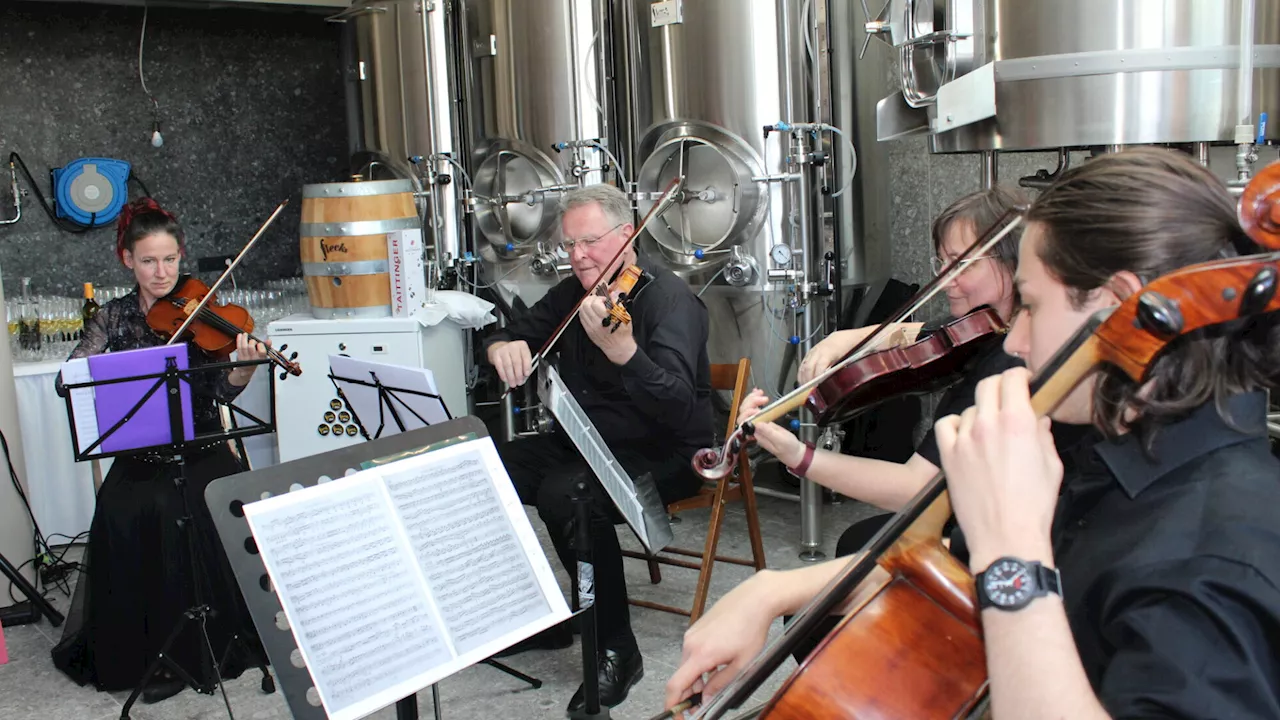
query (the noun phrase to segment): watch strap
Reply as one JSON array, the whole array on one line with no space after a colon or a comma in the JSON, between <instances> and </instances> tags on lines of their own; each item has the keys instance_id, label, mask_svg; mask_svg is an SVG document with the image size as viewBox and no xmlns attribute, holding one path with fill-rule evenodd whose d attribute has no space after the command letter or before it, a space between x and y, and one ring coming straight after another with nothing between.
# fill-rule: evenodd
<instances>
[{"instance_id":1,"label":"watch strap","mask_svg":"<svg viewBox=\"0 0 1280 720\"><path fill-rule=\"evenodd\" d=\"M805 452L801 460L796 466L786 468L792 475L799 478L804 478L815 456L815 446L811 443L805 443Z\"/></svg>"}]
</instances>

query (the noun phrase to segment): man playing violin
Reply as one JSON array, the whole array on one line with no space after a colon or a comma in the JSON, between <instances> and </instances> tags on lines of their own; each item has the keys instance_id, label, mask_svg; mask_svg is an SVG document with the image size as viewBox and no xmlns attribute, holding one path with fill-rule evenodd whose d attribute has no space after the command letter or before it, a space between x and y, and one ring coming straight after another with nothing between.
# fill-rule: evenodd
<instances>
[{"instance_id":1,"label":"man playing violin","mask_svg":"<svg viewBox=\"0 0 1280 720\"><path fill-rule=\"evenodd\" d=\"M706 348L709 326L706 308L683 280L628 248L614 265L608 264L634 231L631 208L624 194L612 186L598 185L571 191L561 200L563 244L575 275L552 287L527 313L487 339L487 357L504 383L518 387L530 377L533 350L542 346L585 293L608 281L618 269L637 264L653 278L636 293L627 307L632 321L611 329L604 324L609 312L603 296L591 295L557 344L559 374L628 474L635 479L649 472L665 504L694 495L702 485L689 464L694 453L713 439L710 370ZM553 436L524 439L500 446L499 452L522 502L536 507L570 576L576 574L572 490L579 479L586 478L593 495L591 537L595 577L595 608L600 641L599 674L601 704L618 706L644 671L630 622L621 552L614 524L622 520L569 439L559 428ZM566 647L573 641L568 625L553 628L515 648ZM570 713L586 705L581 686L569 703Z\"/></svg>"},{"instance_id":2,"label":"man playing violin","mask_svg":"<svg viewBox=\"0 0 1280 720\"><path fill-rule=\"evenodd\" d=\"M1096 310L1117 306L1152 280L1180 268L1253 250L1238 224L1233 201L1218 178L1185 156L1169 150L1136 149L1096 159L1070 171L1029 208L1016 280L1024 304L1005 345L1028 365L979 382L974 407L938 420L935 430L954 511L970 548L969 567L976 576L994 718L1083 717L1280 717L1280 469L1267 440L1265 393L1275 385L1280 339L1276 316L1249 317L1185 334L1171 341L1137 385L1112 367L1088 375L1050 414L1056 422L1093 424L1106 437L1068 457L1059 457L1046 418L1038 420L1030 402L1029 380ZM812 598L843 563L834 562L785 573L763 571L725 596L686 636L683 662L668 684L668 706L696 691L714 694L760 649L770 622ZM1074 467L1064 478L1064 460Z\"/></svg>"}]
</instances>

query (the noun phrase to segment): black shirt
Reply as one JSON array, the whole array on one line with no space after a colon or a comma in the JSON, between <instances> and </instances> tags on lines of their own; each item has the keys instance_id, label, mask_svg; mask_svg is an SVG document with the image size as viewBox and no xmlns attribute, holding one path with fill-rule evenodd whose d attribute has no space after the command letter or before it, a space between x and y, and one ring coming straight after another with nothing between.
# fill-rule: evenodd
<instances>
[{"instance_id":1,"label":"black shirt","mask_svg":"<svg viewBox=\"0 0 1280 720\"><path fill-rule=\"evenodd\" d=\"M559 352L558 373L607 444L624 443L651 456L677 454L689 460L697 450L713 445L710 366L706 349L709 330L708 310L683 280L641 255L637 262L653 279L639 291L629 308L637 351L625 365L615 366L588 337L578 318L571 322L551 352ZM527 313L485 340L485 347L500 341L524 340L535 354L585 293L577 277L570 276L549 290Z\"/></svg>"},{"instance_id":2,"label":"black shirt","mask_svg":"<svg viewBox=\"0 0 1280 720\"><path fill-rule=\"evenodd\" d=\"M1264 394L1258 392L1233 397L1226 406L1237 430L1220 418L1211 402L1180 422L1161 428L1153 446L1154 462L1148 460L1134 436L1099 442L1072 459L1077 471L1066 477L1053 523L1054 558L1062 574L1065 606L1083 667L1099 699L1113 717L1280 718L1280 463L1272 456L1266 434Z\"/></svg>"},{"instance_id":3,"label":"black shirt","mask_svg":"<svg viewBox=\"0 0 1280 720\"><path fill-rule=\"evenodd\" d=\"M980 381L990 376L999 374L1011 368L1024 366L1020 359L1005 353L1001 342L993 342L991 348L974 360L968 372L943 393L934 413L935 420L954 414L959 415L975 403L975 390ZM937 467L942 467L934 431L932 425L916 449L916 453Z\"/></svg>"}]
</instances>

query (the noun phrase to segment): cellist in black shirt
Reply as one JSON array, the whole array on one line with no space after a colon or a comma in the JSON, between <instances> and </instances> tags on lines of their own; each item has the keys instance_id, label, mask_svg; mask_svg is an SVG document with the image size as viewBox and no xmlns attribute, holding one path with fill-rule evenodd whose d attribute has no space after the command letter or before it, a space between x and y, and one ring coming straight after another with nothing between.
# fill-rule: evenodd
<instances>
[{"instance_id":1,"label":"cellist in black shirt","mask_svg":"<svg viewBox=\"0 0 1280 720\"><path fill-rule=\"evenodd\" d=\"M1151 280L1188 265L1229 257L1252 244L1237 222L1235 203L1215 175L1176 151L1139 148L1097 158L1068 172L1030 207L1016 277L1023 306L1005 344L1028 365L979 382L973 408L939 420L935 428L951 501L971 552L968 564L976 578L994 718L1280 718L1280 466L1268 448L1264 391L1275 387L1280 359L1280 329L1274 314L1190 332L1170 342L1138 385L1114 369L1102 369L1081 383L1050 415L1056 422L1091 422L1106 437L1079 455L1067 477L1045 418L1038 421L1030 403L1029 379L1096 310L1117 306ZM842 568L837 562L784 573L761 572L725 596L686 636L684 661L668 684L668 706L698 690L712 694L758 649L772 619L802 605Z\"/></svg>"}]
</instances>

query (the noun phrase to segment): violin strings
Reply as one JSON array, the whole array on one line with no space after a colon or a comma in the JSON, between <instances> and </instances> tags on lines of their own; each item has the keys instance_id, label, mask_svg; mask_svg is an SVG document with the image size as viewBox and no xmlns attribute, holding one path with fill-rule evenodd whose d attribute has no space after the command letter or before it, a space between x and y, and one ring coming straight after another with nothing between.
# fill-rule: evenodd
<instances>
[{"instance_id":1,"label":"violin strings","mask_svg":"<svg viewBox=\"0 0 1280 720\"><path fill-rule=\"evenodd\" d=\"M207 308L202 309L200 319L222 332L233 336L240 333L241 329ZM283 359L274 349L264 345L268 356L274 360L278 358ZM173 304L181 308L188 302L185 298L172 299ZM255 336L249 333L250 339L261 343Z\"/></svg>"}]
</instances>

